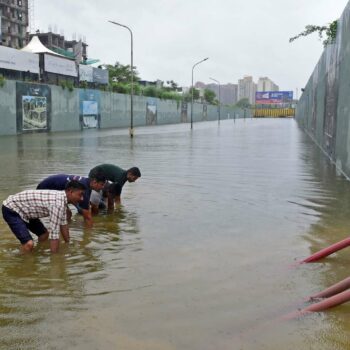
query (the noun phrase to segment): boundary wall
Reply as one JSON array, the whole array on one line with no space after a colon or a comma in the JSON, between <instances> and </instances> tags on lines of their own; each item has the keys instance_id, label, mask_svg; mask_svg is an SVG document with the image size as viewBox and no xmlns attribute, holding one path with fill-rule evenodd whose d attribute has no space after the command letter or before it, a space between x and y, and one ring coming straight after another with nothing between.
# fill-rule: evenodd
<instances>
[{"instance_id":1,"label":"boundary wall","mask_svg":"<svg viewBox=\"0 0 350 350\"><path fill-rule=\"evenodd\" d=\"M6 80L4 86L0 87L0 135L14 135L29 132L44 132L77 131L87 128L125 128L130 126L130 95L86 89L74 89L70 91L59 86ZM186 123L190 122L190 103L139 96L134 96L134 126L159 125L165 124ZM193 122L218 120L218 106L197 103L193 104ZM246 118L252 117L250 111L232 107L221 106L221 119Z\"/></svg>"},{"instance_id":2,"label":"boundary wall","mask_svg":"<svg viewBox=\"0 0 350 350\"><path fill-rule=\"evenodd\" d=\"M350 179L350 125L349 121L350 117L350 1L338 21L337 37L335 43L327 46L324 51L305 87L296 109L296 119L298 123L311 137L328 156L342 174Z\"/></svg>"}]
</instances>

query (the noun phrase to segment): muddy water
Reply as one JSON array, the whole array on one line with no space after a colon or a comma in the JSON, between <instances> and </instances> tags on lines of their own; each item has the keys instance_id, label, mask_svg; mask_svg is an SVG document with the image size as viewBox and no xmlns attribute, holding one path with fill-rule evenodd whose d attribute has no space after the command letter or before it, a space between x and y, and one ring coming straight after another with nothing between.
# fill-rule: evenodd
<instances>
[{"instance_id":1,"label":"muddy water","mask_svg":"<svg viewBox=\"0 0 350 350\"><path fill-rule=\"evenodd\" d=\"M345 304L330 311L288 321L281 320L281 316L307 305L305 298L350 275L350 250L345 250L319 263L290 268L295 261L350 235L350 183L338 175L321 152L298 128L294 120L249 120L244 121L196 124L192 133L187 125L139 128L134 139L130 140L124 130L88 131L82 133L42 134L0 138L0 200L10 194L33 187L48 174L63 173L86 175L94 165L105 162L118 164L124 168L136 165L141 168L142 178L134 184L125 184L122 197L123 207L112 215L98 215L92 229L84 228L81 217L76 215L71 225L72 242L60 250L59 254L51 256L47 244L37 245L33 255L19 255L17 242L4 222L0 219L0 349L170 349L269 349L349 349L350 304Z\"/></svg>"}]
</instances>

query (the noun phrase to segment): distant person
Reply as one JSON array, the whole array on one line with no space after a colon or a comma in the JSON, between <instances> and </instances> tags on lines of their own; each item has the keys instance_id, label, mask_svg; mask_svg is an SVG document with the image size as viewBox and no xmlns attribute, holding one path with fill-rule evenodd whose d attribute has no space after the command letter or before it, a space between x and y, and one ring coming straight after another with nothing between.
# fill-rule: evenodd
<instances>
[{"instance_id":1,"label":"distant person","mask_svg":"<svg viewBox=\"0 0 350 350\"><path fill-rule=\"evenodd\" d=\"M127 182L134 182L141 177L141 173L138 167L133 167L127 170L122 169L118 166L111 164L101 164L91 169L89 173L89 177L93 176L97 173L102 173L105 175L107 182L103 190L99 193L96 191L92 191L91 198L91 202L97 203L97 201L102 201L103 203L105 199L107 199L108 211L113 210L115 204L118 205L121 203L121 194L123 186ZM93 208L96 210L96 207Z\"/></svg>"},{"instance_id":2,"label":"distant person","mask_svg":"<svg viewBox=\"0 0 350 350\"><path fill-rule=\"evenodd\" d=\"M67 223L67 216L66 212L67 204L70 203L75 205L82 200L84 192L86 188L83 184L77 181L69 181L66 186L64 191L46 190L28 190L10 196L3 202L2 209L2 214L4 219L21 244L22 252L29 252L33 250L34 244L33 239L29 231L38 236L38 242L46 241L49 237L51 252L57 252L59 247L59 234L61 233L65 242L69 242L69 231ZM44 226L40 219L44 217L49 217L49 230Z\"/></svg>"},{"instance_id":3,"label":"distant person","mask_svg":"<svg viewBox=\"0 0 350 350\"><path fill-rule=\"evenodd\" d=\"M83 215L85 221L88 226L92 226L93 222L92 219L92 215L90 207L90 198L92 190L99 191L104 187L106 181L106 177L101 173L95 172L93 176L89 176L89 178L73 175L60 174L49 176L37 185L37 189L44 190L63 190L68 182L72 180L75 180L83 184L86 188L84 193L83 198L76 206L79 213ZM99 202L91 203L91 206L98 206ZM68 220L71 216L71 212L68 208Z\"/></svg>"}]
</instances>

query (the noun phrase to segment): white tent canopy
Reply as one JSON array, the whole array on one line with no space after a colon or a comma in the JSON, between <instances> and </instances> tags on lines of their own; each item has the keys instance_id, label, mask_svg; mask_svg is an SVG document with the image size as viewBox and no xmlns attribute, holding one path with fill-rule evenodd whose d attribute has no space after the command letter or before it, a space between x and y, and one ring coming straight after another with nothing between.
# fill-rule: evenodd
<instances>
[{"instance_id":1,"label":"white tent canopy","mask_svg":"<svg viewBox=\"0 0 350 350\"><path fill-rule=\"evenodd\" d=\"M63 57L65 57L51 50L44 46L38 37L39 36L33 36L30 42L24 47L20 50L22 51L39 54L40 53L46 53L57 56Z\"/></svg>"}]
</instances>

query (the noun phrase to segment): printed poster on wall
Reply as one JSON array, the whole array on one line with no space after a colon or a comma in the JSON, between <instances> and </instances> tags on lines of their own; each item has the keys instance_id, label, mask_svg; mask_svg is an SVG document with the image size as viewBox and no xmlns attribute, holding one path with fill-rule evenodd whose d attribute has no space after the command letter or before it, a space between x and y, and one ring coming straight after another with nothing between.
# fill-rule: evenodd
<instances>
[{"instance_id":1,"label":"printed poster on wall","mask_svg":"<svg viewBox=\"0 0 350 350\"><path fill-rule=\"evenodd\" d=\"M188 105L186 101L182 101L181 108L181 122L182 122L186 123L187 121L187 113Z\"/></svg>"},{"instance_id":2,"label":"printed poster on wall","mask_svg":"<svg viewBox=\"0 0 350 350\"><path fill-rule=\"evenodd\" d=\"M203 106L202 121L206 121L208 120L207 111L207 104L204 103Z\"/></svg>"},{"instance_id":3,"label":"printed poster on wall","mask_svg":"<svg viewBox=\"0 0 350 350\"><path fill-rule=\"evenodd\" d=\"M46 131L50 130L51 122L51 90L48 85L34 84L18 82L16 84L16 97L17 119L17 131L21 132L42 131Z\"/></svg>"},{"instance_id":4,"label":"printed poster on wall","mask_svg":"<svg viewBox=\"0 0 350 350\"><path fill-rule=\"evenodd\" d=\"M146 125L156 125L157 123L157 103L156 99L149 99L151 98L147 99L146 108Z\"/></svg>"},{"instance_id":5,"label":"printed poster on wall","mask_svg":"<svg viewBox=\"0 0 350 350\"><path fill-rule=\"evenodd\" d=\"M80 123L82 129L93 128L100 128L100 91L96 90L86 89L80 89L79 95L80 99Z\"/></svg>"}]
</instances>

